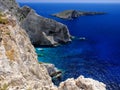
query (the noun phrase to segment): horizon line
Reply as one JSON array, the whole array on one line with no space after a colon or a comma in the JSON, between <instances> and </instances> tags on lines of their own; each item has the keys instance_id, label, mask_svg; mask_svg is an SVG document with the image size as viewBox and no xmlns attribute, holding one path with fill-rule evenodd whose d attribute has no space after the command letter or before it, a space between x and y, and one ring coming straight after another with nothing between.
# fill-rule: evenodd
<instances>
[{"instance_id":1,"label":"horizon line","mask_svg":"<svg viewBox=\"0 0 120 90\"><path fill-rule=\"evenodd\" d=\"M85 1L77 2L46 2L42 1L44 2L38 1L29 1L31 2L27 1L16 1L20 3L120 3L120 1L116 2L118 1L115 2L111 1L107 2L109 1L101 2L103 1L96 1L90 2L86 1L86 2Z\"/></svg>"}]
</instances>

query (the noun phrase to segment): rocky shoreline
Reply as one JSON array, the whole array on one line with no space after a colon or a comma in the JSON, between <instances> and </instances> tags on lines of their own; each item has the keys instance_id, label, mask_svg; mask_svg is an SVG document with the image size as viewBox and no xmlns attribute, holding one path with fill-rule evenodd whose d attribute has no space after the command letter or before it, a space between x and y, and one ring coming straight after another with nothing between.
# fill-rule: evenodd
<instances>
[{"instance_id":1,"label":"rocky shoreline","mask_svg":"<svg viewBox=\"0 0 120 90\"><path fill-rule=\"evenodd\" d=\"M55 71L58 73L60 73L60 71L58 71L54 68L50 69L51 65L44 66L46 65L43 64L39 64L37 59L37 55L33 46L30 40L30 34L25 32L27 31L26 29L28 28L23 28L21 23L23 22L27 22L28 26L32 24L28 24L29 19L34 21L39 18L39 21L44 23L43 26L50 23L45 23L44 22L46 21L43 21L47 19L42 17L32 12L34 12L33 9L26 18L22 20L20 20L19 15L25 15L23 14L18 13L19 8L20 9L15 0L1 0L0 3L0 10L2 15L0 16L1 20L1 22L5 22L3 21L6 20L8 21L5 23L0 23L0 90L106 90L106 85L101 82L89 78L85 78L82 76L76 79L69 79L64 82L61 83L58 87L54 85L50 76L50 75L53 76L57 74L51 73L51 71ZM55 24L53 30L58 33L60 31L62 35L63 36L56 36L56 37L58 41L62 39L66 41L68 40L69 42L69 34L64 25L64 29L58 29L59 25L62 25L60 24ZM33 22L37 24L33 24L35 25L39 25L39 23L37 22ZM46 32L42 33L45 35L48 33ZM67 32L67 37L64 37L64 35L66 35ZM52 21L52 22L56 22L57 23L56 21ZM45 39L39 38L43 40ZM56 31L57 29L58 31L58 32ZM57 35L56 32L55 35ZM51 66L54 67L54 65ZM3 17L4 15L4 19Z\"/></svg>"},{"instance_id":2,"label":"rocky shoreline","mask_svg":"<svg viewBox=\"0 0 120 90\"><path fill-rule=\"evenodd\" d=\"M72 10L66 10L52 15L52 16L56 17L67 20L72 20L81 16L88 16L99 15L103 15L107 13L103 12L88 12L84 11Z\"/></svg>"}]
</instances>

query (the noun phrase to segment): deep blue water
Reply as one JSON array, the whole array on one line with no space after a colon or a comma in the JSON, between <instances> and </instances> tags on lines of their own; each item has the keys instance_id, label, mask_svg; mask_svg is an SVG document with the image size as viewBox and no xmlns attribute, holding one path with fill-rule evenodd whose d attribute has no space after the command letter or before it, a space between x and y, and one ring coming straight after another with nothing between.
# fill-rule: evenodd
<instances>
[{"instance_id":1,"label":"deep blue water","mask_svg":"<svg viewBox=\"0 0 120 90\"><path fill-rule=\"evenodd\" d=\"M100 81L105 83L107 85L107 89L110 90L120 90L120 4L52 4L28 3L26 4L36 10L37 13L43 16L54 19L67 25L70 31L71 35L78 37L86 37L86 41L74 40L69 44L65 45L54 48L44 48L44 51L39 51L37 47L36 49L36 53L44 55L41 57L39 57L39 61L56 64L55 65L56 67L64 71L63 72L62 80L58 81L56 81L57 85L60 82L72 77L76 78L80 75L84 75L86 77L92 78ZM51 16L51 14L59 12L60 11L67 10L69 9L73 9L87 11L100 11L107 12L107 14L106 15L86 16L81 17L71 21L64 20L54 17ZM25 4L21 3L20 5L22 6Z\"/></svg>"}]
</instances>

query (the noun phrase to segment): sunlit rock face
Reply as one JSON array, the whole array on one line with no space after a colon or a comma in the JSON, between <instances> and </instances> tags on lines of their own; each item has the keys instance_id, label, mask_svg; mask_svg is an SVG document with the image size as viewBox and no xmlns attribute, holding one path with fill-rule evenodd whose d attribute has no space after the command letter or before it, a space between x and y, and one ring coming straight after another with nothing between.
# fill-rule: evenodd
<instances>
[{"instance_id":1,"label":"sunlit rock face","mask_svg":"<svg viewBox=\"0 0 120 90\"><path fill-rule=\"evenodd\" d=\"M84 78L84 76L80 76L79 78L75 79L71 78L73 79L69 79L64 82L60 83L59 90L106 90L106 87L105 89L106 85L101 82L99 82L95 80L88 78Z\"/></svg>"},{"instance_id":2,"label":"sunlit rock face","mask_svg":"<svg viewBox=\"0 0 120 90\"><path fill-rule=\"evenodd\" d=\"M35 52L34 48L31 43L28 37L28 36L24 30L14 21L14 25L13 23L4 24L0 24L0 90L6 86L8 90L22 90L22 89L26 90L30 89L35 90L43 90L46 88L53 89L51 88L56 88L51 81L51 79L46 69L42 64L38 64L37 57L36 53Z\"/></svg>"}]
</instances>

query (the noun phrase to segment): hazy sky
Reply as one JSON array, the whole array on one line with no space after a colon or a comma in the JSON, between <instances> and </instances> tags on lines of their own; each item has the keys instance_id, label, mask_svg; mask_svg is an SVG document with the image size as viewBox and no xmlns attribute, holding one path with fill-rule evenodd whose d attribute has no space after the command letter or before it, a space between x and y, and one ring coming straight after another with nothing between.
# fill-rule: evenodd
<instances>
[{"instance_id":1,"label":"hazy sky","mask_svg":"<svg viewBox=\"0 0 120 90\"><path fill-rule=\"evenodd\" d=\"M46 3L53 2L104 2L115 3L119 2L120 4L120 0L16 0L19 2L48 2Z\"/></svg>"}]
</instances>

